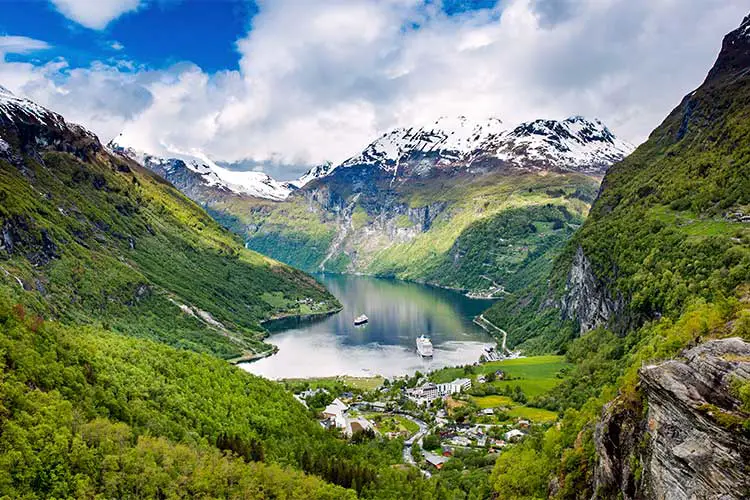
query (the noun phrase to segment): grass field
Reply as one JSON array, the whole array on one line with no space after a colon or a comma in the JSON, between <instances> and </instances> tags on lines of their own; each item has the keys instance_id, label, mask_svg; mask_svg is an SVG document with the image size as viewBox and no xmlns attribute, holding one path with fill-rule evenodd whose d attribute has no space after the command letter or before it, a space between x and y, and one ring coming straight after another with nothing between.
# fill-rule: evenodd
<instances>
[{"instance_id":1,"label":"grass field","mask_svg":"<svg viewBox=\"0 0 750 500\"><path fill-rule=\"evenodd\" d=\"M552 422L558 419L557 413L545 409L535 408L524 406L515 406L506 413L510 416L527 419L533 422Z\"/></svg>"},{"instance_id":2,"label":"grass field","mask_svg":"<svg viewBox=\"0 0 750 500\"><path fill-rule=\"evenodd\" d=\"M492 385L501 391L506 387L514 388L518 385L528 398L534 397L547 393L555 388L562 381L557 375L571 365L565 361L564 356L537 356L486 363L473 368L474 373L470 375L465 373L463 368L447 368L433 373L430 377L433 381L440 383L452 380L458 377L472 376L474 384L478 375L484 375L501 370L505 373L506 379L494 381ZM482 409L487 408L508 407L507 414L512 417L523 418L538 422L556 421L557 414L543 409L528 407L514 401L510 397L502 395L490 395L481 397L472 397L473 401Z\"/></svg>"},{"instance_id":3,"label":"grass field","mask_svg":"<svg viewBox=\"0 0 750 500\"><path fill-rule=\"evenodd\" d=\"M549 355L515 359L486 363L474 368L474 375L486 374L500 370L504 371L507 380L492 382L498 389L502 389L506 386L514 387L518 384L528 397L534 397L545 393L551 390L560 383L561 379L557 378L557 374L571 365L565 361L564 356L553 356ZM462 368L447 368L433 373L430 377L435 383L445 383L460 377L467 376Z\"/></svg>"},{"instance_id":4,"label":"grass field","mask_svg":"<svg viewBox=\"0 0 750 500\"><path fill-rule=\"evenodd\" d=\"M379 376L369 377L336 376L338 377L305 378L293 379L285 379L284 382L294 383L305 382L310 384L310 387L319 388L329 388L338 383L352 389L356 389L364 391L369 391L377 389L382 385L384 378Z\"/></svg>"},{"instance_id":5,"label":"grass field","mask_svg":"<svg viewBox=\"0 0 750 500\"><path fill-rule=\"evenodd\" d=\"M410 420L400 415L385 414L379 413L368 413L363 416L376 424L375 426L379 432L383 433L407 431L410 436L420 430L418 425Z\"/></svg>"},{"instance_id":6,"label":"grass field","mask_svg":"<svg viewBox=\"0 0 750 500\"><path fill-rule=\"evenodd\" d=\"M472 398L475 403L482 409L490 408L503 407L501 406L510 407L516 405L511 398L506 396L492 395L491 396L477 397Z\"/></svg>"}]
</instances>

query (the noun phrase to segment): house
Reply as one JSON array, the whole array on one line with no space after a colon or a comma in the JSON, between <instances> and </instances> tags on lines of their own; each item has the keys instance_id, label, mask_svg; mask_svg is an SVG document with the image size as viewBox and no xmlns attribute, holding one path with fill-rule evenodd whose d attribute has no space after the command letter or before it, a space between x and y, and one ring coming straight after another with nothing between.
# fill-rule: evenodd
<instances>
[{"instance_id":1,"label":"house","mask_svg":"<svg viewBox=\"0 0 750 500\"><path fill-rule=\"evenodd\" d=\"M485 383L486 381L486 377L483 375L479 375L477 378L477 382L481 384Z\"/></svg>"},{"instance_id":2,"label":"house","mask_svg":"<svg viewBox=\"0 0 750 500\"><path fill-rule=\"evenodd\" d=\"M428 452L424 452L424 456L427 462L434 467L439 470L443 467L444 463L450 459L444 456Z\"/></svg>"},{"instance_id":3,"label":"house","mask_svg":"<svg viewBox=\"0 0 750 500\"><path fill-rule=\"evenodd\" d=\"M441 390L435 383L429 382L421 386L411 389L406 390L407 397L419 405L423 405L441 397Z\"/></svg>"},{"instance_id":4,"label":"house","mask_svg":"<svg viewBox=\"0 0 750 500\"><path fill-rule=\"evenodd\" d=\"M344 432L347 436L351 436L357 432L363 432L369 430L374 430L372 424L367 420L363 418L346 418L346 427Z\"/></svg>"},{"instance_id":5,"label":"house","mask_svg":"<svg viewBox=\"0 0 750 500\"><path fill-rule=\"evenodd\" d=\"M328 393L328 391L324 388L319 388L317 389L308 389L304 391L299 394L299 397L306 400L307 399L319 393Z\"/></svg>"},{"instance_id":6,"label":"house","mask_svg":"<svg viewBox=\"0 0 750 500\"><path fill-rule=\"evenodd\" d=\"M328 424L328 426L334 426L338 428L345 429L347 428L347 422L345 414L349 407L339 399L337 397L333 402L326 407L322 412L322 417Z\"/></svg>"},{"instance_id":7,"label":"house","mask_svg":"<svg viewBox=\"0 0 750 500\"><path fill-rule=\"evenodd\" d=\"M522 439L525 435L523 432L517 429L512 429L504 434L504 437L505 441L510 442L516 442Z\"/></svg>"},{"instance_id":8,"label":"house","mask_svg":"<svg viewBox=\"0 0 750 500\"><path fill-rule=\"evenodd\" d=\"M481 415L488 416L494 415L494 410L491 408L487 408L482 410L478 413Z\"/></svg>"},{"instance_id":9,"label":"house","mask_svg":"<svg viewBox=\"0 0 750 500\"><path fill-rule=\"evenodd\" d=\"M471 388L471 380L467 378L460 378L448 383L439 384L438 388L442 395L449 395L462 392Z\"/></svg>"},{"instance_id":10,"label":"house","mask_svg":"<svg viewBox=\"0 0 750 500\"><path fill-rule=\"evenodd\" d=\"M452 384L460 388L459 392L470 389L472 384L470 379L466 378L460 378L453 381Z\"/></svg>"},{"instance_id":11,"label":"house","mask_svg":"<svg viewBox=\"0 0 750 500\"><path fill-rule=\"evenodd\" d=\"M518 420L517 424L519 428L524 429L528 429L530 426L531 425L529 421L521 419L522 420Z\"/></svg>"},{"instance_id":12,"label":"house","mask_svg":"<svg viewBox=\"0 0 750 500\"><path fill-rule=\"evenodd\" d=\"M496 378L497 380L501 380L505 379L505 372L502 370L497 370L495 373Z\"/></svg>"},{"instance_id":13,"label":"house","mask_svg":"<svg viewBox=\"0 0 750 500\"><path fill-rule=\"evenodd\" d=\"M450 442L457 446L460 446L467 447L471 445L471 441L467 438L463 436L456 436L451 439L450 438Z\"/></svg>"},{"instance_id":14,"label":"house","mask_svg":"<svg viewBox=\"0 0 750 500\"><path fill-rule=\"evenodd\" d=\"M375 411L382 412L386 411L388 405L384 402L375 401L377 402L373 402L369 403L369 406Z\"/></svg>"},{"instance_id":15,"label":"house","mask_svg":"<svg viewBox=\"0 0 750 500\"><path fill-rule=\"evenodd\" d=\"M447 445L443 445L441 446L442 454L444 457L451 457L453 454L453 449L451 446Z\"/></svg>"},{"instance_id":16,"label":"house","mask_svg":"<svg viewBox=\"0 0 750 500\"><path fill-rule=\"evenodd\" d=\"M337 398L322 411L323 418L332 418L337 416L348 410L349 407L343 402Z\"/></svg>"}]
</instances>

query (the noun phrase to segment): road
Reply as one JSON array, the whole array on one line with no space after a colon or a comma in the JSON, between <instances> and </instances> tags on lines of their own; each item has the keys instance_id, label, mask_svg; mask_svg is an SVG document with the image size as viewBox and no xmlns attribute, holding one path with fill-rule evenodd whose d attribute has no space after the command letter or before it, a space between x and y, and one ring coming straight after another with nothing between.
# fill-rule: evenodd
<instances>
[{"instance_id":1,"label":"road","mask_svg":"<svg viewBox=\"0 0 750 500\"><path fill-rule=\"evenodd\" d=\"M396 411L394 412L384 412L383 415L393 414L397 414L409 420L418 425L419 430L404 442L403 451L403 458L405 463L418 467L412 456L412 445L417 442L421 447L424 436L428 434L431 430L427 423L407 413ZM355 403L351 407L361 410L367 409L367 403ZM425 477L431 477L431 473L426 470L420 469Z\"/></svg>"},{"instance_id":2,"label":"road","mask_svg":"<svg viewBox=\"0 0 750 500\"><path fill-rule=\"evenodd\" d=\"M426 423L408 414L398 412L398 414L410 420L419 426L419 430L408 439L404 441L403 454L404 462L413 466L418 467L412 456L412 446L415 442L422 446L422 441L425 435L429 434L430 428ZM420 469L424 476L428 478L431 477L431 473L426 470Z\"/></svg>"}]
</instances>

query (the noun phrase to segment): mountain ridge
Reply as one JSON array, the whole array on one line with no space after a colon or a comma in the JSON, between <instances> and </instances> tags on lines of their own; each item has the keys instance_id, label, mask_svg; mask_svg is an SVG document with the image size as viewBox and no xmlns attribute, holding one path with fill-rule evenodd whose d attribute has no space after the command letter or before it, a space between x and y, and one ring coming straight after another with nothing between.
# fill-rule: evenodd
<instances>
[{"instance_id":1,"label":"mountain ridge","mask_svg":"<svg viewBox=\"0 0 750 500\"><path fill-rule=\"evenodd\" d=\"M278 181L261 172L232 171L219 166L203 154L180 154L173 157L158 157L131 147L126 136L120 135L107 144L114 152L125 155L162 175L199 202L211 200L223 192L229 195L244 195L281 202L314 181L333 175L341 169L356 167L375 167L398 178L398 165L416 160L420 163L412 174L422 177L444 167L449 169L462 168L470 172L476 163L482 171L505 166L516 169L570 171L601 174L607 166L630 153L634 146L619 139L599 120L590 120L577 116L561 120L537 120L506 128L498 118L475 121L460 116L455 118L442 117L429 126L415 127L398 127L387 132L371 143L360 153L338 164L315 165L298 179L289 181Z\"/></svg>"}]
</instances>

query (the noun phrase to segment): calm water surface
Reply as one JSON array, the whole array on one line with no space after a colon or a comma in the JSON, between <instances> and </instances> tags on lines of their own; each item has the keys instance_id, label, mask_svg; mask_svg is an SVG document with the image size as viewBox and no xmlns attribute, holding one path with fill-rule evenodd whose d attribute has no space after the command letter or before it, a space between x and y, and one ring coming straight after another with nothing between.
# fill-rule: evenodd
<instances>
[{"instance_id":1,"label":"calm water surface","mask_svg":"<svg viewBox=\"0 0 750 500\"><path fill-rule=\"evenodd\" d=\"M484 331L472 323L473 318L491 305L491 301L470 299L458 293L429 286L377 278L337 275L319 275L318 279L337 297L344 307L341 313L313 322L288 321L274 325L274 332L267 341L279 347L278 354L255 362L240 365L247 371L273 379L331 376L338 375L367 376L378 374L392 376L475 362L481 356L484 347L496 343ZM416 353L415 340L421 333L431 337L435 350L432 360L423 359ZM366 314L370 321L366 326L355 327L352 320L361 314Z\"/></svg>"}]
</instances>

